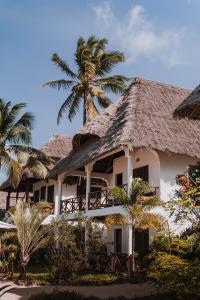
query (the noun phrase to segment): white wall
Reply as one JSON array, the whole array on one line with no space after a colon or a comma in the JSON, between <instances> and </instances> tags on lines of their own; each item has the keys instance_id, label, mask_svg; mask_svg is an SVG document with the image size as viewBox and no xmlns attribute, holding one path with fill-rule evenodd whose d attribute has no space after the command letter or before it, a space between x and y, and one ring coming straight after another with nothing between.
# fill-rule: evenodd
<instances>
[{"instance_id":1,"label":"white wall","mask_svg":"<svg viewBox=\"0 0 200 300\"><path fill-rule=\"evenodd\" d=\"M113 178L112 183L114 187L115 184L115 175L121 173L123 173L123 184L126 184L127 182L127 160L125 156L123 156L118 158L117 158L113 160L113 175L112 173L113 177L111 178Z\"/></svg>"},{"instance_id":2,"label":"white wall","mask_svg":"<svg viewBox=\"0 0 200 300\"><path fill-rule=\"evenodd\" d=\"M104 240L106 244L109 253L110 252L115 252L114 246L114 230L117 229L122 229L122 253L129 253L128 236L129 231L128 230L128 225L120 226L121 225L117 226L113 226L113 228L105 231Z\"/></svg>"},{"instance_id":3,"label":"white wall","mask_svg":"<svg viewBox=\"0 0 200 300\"><path fill-rule=\"evenodd\" d=\"M159 152L160 164L160 190L161 194L160 197L163 202L166 202L171 199L175 196L175 191L178 187L176 183L176 177L178 174L182 174L186 172L189 165L195 164L198 160L185 155L181 155L169 154L163 152ZM160 208L156 210L165 217L168 222L170 229L174 231L175 233L179 233L189 226L190 224L186 222L182 225L174 223L174 218L170 218L169 216L169 212L163 209Z\"/></svg>"},{"instance_id":4,"label":"white wall","mask_svg":"<svg viewBox=\"0 0 200 300\"><path fill-rule=\"evenodd\" d=\"M148 165L149 167L149 182L150 186L157 187L159 187L160 183L160 164L159 157L156 151L152 150L141 149L137 151L136 151L133 156L133 161L132 159L134 169L137 168Z\"/></svg>"},{"instance_id":5,"label":"white wall","mask_svg":"<svg viewBox=\"0 0 200 300\"><path fill-rule=\"evenodd\" d=\"M150 150L137 150L133 155L132 162L134 170L136 168L138 168L147 165L149 166L149 183L151 186L158 187L160 184L160 164L159 157L156 151ZM115 182L115 175L119 173L123 173L123 184L127 184L127 159L125 156L121 157L120 157L113 160L113 186Z\"/></svg>"},{"instance_id":6,"label":"white wall","mask_svg":"<svg viewBox=\"0 0 200 300\"><path fill-rule=\"evenodd\" d=\"M58 185L57 180L48 180L48 182L47 182L44 180L38 182L33 185L33 194L35 190L39 190L42 188L40 187L46 186L46 201L47 199L47 187L51 185L54 185L54 199L58 192ZM63 184L62 187L62 200L73 197L77 196L76 195L76 185L69 185Z\"/></svg>"},{"instance_id":7,"label":"white wall","mask_svg":"<svg viewBox=\"0 0 200 300\"><path fill-rule=\"evenodd\" d=\"M187 167L192 164L196 164L198 160L185 155L181 155L169 154L163 152L159 152L160 164L160 180L161 194L161 198L163 201L167 200L173 196L174 192L177 187L176 182L176 177L178 174L182 174L187 171Z\"/></svg>"}]
</instances>

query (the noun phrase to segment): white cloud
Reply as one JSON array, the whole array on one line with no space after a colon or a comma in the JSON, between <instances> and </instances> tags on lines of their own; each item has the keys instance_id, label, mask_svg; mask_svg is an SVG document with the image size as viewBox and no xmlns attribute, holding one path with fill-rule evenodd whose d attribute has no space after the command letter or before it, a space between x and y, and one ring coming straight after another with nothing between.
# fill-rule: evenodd
<instances>
[{"instance_id":1,"label":"white cloud","mask_svg":"<svg viewBox=\"0 0 200 300\"><path fill-rule=\"evenodd\" d=\"M128 61L134 62L141 56L142 56L152 61L160 61L169 66L185 63L180 56L181 45L184 35L184 30L171 30L173 29L160 30L156 27L146 14L143 6L137 5L131 8L125 21L117 19L114 14L112 8L108 2L105 2L104 4L96 6L94 9L99 30L120 48L125 51L128 57Z\"/></svg>"},{"instance_id":2,"label":"white cloud","mask_svg":"<svg viewBox=\"0 0 200 300\"><path fill-rule=\"evenodd\" d=\"M111 7L108 2L106 2L102 5L101 5L94 7L95 15L96 13L96 18L97 22L101 23L102 21L104 26L107 26L111 25L114 19L114 15L113 15Z\"/></svg>"}]
</instances>

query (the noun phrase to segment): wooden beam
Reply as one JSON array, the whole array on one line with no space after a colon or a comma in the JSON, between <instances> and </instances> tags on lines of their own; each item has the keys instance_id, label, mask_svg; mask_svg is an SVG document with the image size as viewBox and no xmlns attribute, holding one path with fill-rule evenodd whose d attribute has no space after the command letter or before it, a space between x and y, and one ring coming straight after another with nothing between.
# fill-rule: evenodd
<instances>
[{"instance_id":1,"label":"wooden beam","mask_svg":"<svg viewBox=\"0 0 200 300\"><path fill-rule=\"evenodd\" d=\"M105 179L108 183L110 179L110 175L108 174L97 172L92 172L91 175L92 178L98 178ZM75 176L86 177L86 172L84 171L73 171L69 172L67 172L66 171L65 176Z\"/></svg>"}]
</instances>

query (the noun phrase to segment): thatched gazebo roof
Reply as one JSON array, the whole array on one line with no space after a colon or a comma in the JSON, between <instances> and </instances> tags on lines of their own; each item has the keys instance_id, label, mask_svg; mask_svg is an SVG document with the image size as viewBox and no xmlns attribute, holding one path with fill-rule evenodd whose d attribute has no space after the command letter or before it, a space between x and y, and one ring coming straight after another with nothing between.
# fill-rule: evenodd
<instances>
[{"instance_id":1,"label":"thatched gazebo roof","mask_svg":"<svg viewBox=\"0 0 200 300\"><path fill-rule=\"evenodd\" d=\"M58 134L55 134L39 149L48 156L53 158L57 160L58 161L64 158L72 149L72 144L71 137L66 136L62 136ZM27 182L30 186L34 183L42 179L38 177L35 177L29 170L25 169L24 169L23 176L21 181L19 184L18 188L18 192L23 192L26 190ZM6 180L6 181L2 183L0 187L0 191L14 191L14 190L10 184L10 180Z\"/></svg>"},{"instance_id":2,"label":"thatched gazebo roof","mask_svg":"<svg viewBox=\"0 0 200 300\"><path fill-rule=\"evenodd\" d=\"M93 160L98 158L102 155L122 146L127 146L131 148L149 148L166 152L178 154L185 154L194 157L200 158L200 141L198 137L200 136L200 121L181 119L173 119L173 113L175 109L192 91L172 85L139 78L135 78L122 98L112 104L95 118L84 126L78 133L74 135L72 142L73 150L51 170L49 176L54 177L61 173L76 170Z\"/></svg>"},{"instance_id":3,"label":"thatched gazebo roof","mask_svg":"<svg viewBox=\"0 0 200 300\"><path fill-rule=\"evenodd\" d=\"M186 98L176 109L174 113L174 116L177 117L187 117L193 119L199 119L200 121L200 85L198 85Z\"/></svg>"}]
</instances>

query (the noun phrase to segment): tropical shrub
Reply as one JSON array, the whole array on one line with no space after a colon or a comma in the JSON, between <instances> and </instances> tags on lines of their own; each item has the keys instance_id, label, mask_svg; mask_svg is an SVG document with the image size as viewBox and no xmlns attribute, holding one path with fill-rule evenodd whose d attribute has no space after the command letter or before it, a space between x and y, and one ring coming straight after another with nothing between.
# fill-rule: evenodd
<instances>
[{"instance_id":1,"label":"tropical shrub","mask_svg":"<svg viewBox=\"0 0 200 300\"><path fill-rule=\"evenodd\" d=\"M87 263L89 268L94 271L94 270L103 272L107 270L108 270L109 264L110 259L108 255L107 250L105 243L102 238L103 232L104 229L100 227L98 223L97 223L92 219L91 219L87 222L88 232L88 240L86 244L86 251Z\"/></svg>"},{"instance_id":2,"label":"tropical shrub","mask_svg":"<svg viewBox=\"0 0 200 300\"><path fill-rule=\"evenodd\" d=\"M26 277L26 268L28 264L33 253L47 245L53 229L53 224L47 225L42 225L42 223L47 216L49 207L48 203L40 202L35 205L31 207L26 203L25 204L22 200L18 200L15 208L14 212L9 212L16 227L16 233L17 239L19 246L20 257L21 273L21 277L24 278Z\"/></svg>"},{"instance_id":3,"label":"tropical shrub","mask_svg":"<svg viewBox=\"0 0 200 300\"><path fill-rule=\"evenodd\" d=\"M150 266L148 274L151 279L155 280L160 289L164 292L172 292L176 294L179 299L199 299L196 297L200 297L200 280L199 282L200 274L199 260L191 262L180 257L169 253L158 252L153 262Z\"/></svg>"},{"instance_id":4,"label":"tropical shrub","mask_svg":"<svg viewBox=\"0 0 200 300\"><path fill-rule=\"evenodd\" d=\"M77 271L81 271L84 265L85 261L85 256L83 255L83 251L81 242L77 240L77 235L76 237L77 230L77 226L70 222L65 219L62 220L54 223L54 227L55 229L54 234L51 239L49 245L50 253L49 258L49 262L51 274L53 281L58 282L65 281L71 279Z\"/></svg>"},{"instance_id":5,"label":"tropical shrub","mask_svg":"<svg viewBox=\"0 0 200 300\"><path fill-rule=\"evenodd\" d=\"M111 188L108 193L108 197L112 199L114 199L112 200L116 202L114 203L119 203L123 205L127 204L128 200L127 194L123 188L118 186L114 186L116 187Z\"/></svg>"},{"instance_id":6,"label":"tropical shrub","mask_svg":"<svg viewBox=\"0 0 200 300\"><path fill-rule=\"evenodd\" d=\"M14 269L14 264L16 263L18 256L18 249L19 251L18 245L16 239L16 233L14 232L1 232L0 235L0 269L2 273L6 273L10 276L12 276Z\"/></svg>"}]
</instances>

